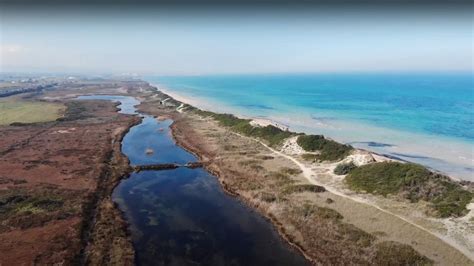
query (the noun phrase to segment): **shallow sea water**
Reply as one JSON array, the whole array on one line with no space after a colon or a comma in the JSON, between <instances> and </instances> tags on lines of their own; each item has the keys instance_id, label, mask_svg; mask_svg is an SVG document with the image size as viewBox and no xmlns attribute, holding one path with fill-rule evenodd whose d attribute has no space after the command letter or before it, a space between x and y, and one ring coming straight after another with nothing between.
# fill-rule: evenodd
<instances>
[{"instance_id":1,"label":"shallow sea water","mask_svg":"<svg viewBox=\"0 0 474 266\"><path fill-rule=\"evenodd\" d=\"M345 143L421 164L463 179L474 180L474 77L472 73L448 73L394 74L312 74L272 75L234 75L171 77L145 77L149 82L204 109L220 112L228 112L249 117L265 117L290 126L291 130L325 135Z\"/></svg>"}]
</instances>

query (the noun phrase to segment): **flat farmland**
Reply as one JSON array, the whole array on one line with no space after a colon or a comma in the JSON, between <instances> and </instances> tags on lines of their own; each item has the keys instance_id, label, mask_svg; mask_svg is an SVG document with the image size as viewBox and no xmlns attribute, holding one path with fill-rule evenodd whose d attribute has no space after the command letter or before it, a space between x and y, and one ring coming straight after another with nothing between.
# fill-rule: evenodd
<instances>
[{"instance_id":1,"label":"flat farmland","mask_svg":"<svg viewBox=\"0 0 474 266\"><path fill-rule=\"evenodd\" d=\"M20 100L14 100L0 99L0 125L8 125L15 122L20 123L31 123L53 121L60 117L64 114L65 108L64 104L58 103L40 102L36 101L36 102Z\"/></svg>"}]
</instances>

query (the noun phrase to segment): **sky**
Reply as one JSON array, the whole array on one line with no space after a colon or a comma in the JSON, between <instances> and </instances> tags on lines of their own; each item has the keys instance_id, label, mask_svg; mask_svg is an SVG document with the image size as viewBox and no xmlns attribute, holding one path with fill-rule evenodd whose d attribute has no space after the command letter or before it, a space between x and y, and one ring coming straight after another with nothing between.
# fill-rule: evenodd
<instances>
[{"instance_id":1,"label":"sky","mask_svg":"<svg viewBox=\"0 0 474 266\"><path fill-rule=\"evenodd\" d=\"M150 8L135 8L117 5L99 6L72 6L33 8L5 6L0 9L0 72L42 72L129 73L167 75L294 72L415 71L473 71L473 24L472 9L451 7L429 8L406 8L402 9L334 6L286 7L220 7L180 8L164 6L154 6Z\"/></svg>"}]
</instances>

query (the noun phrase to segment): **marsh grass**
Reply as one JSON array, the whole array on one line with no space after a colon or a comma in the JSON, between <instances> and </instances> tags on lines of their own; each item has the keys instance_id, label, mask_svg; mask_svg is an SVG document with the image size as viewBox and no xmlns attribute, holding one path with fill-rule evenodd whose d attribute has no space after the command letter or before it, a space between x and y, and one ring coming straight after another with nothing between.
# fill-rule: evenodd
<instances>
[{"instance_id":1,"label":"marsh grass","mask_svg":"<svg viewBox=\"0 0 474 266\"><path fill-rule=\"evenodd\" d=\"M296 182L297 181L293 179L288 175L284 173L278 172L272 172L266 176L276 187L283 187L287 186Z\"/></svg>"},{"instance_id":2,"label":"marsh grass","mask_svg":"<svg viewBox=\"0 0 474 266\"><path fill-rule=\"evenodd\" d=\"M280 172L284 174L293 176L296 175L300 174L303 172L299 169L295 168L282 167L284 168L280 168Z\"/></svg>"},{"instance_id":3,"label":"marsh grass","mask_svg":"<svg viewBox=\"0 0 474 266\"><path fill-rule=\"evenodd\" d=\"M262 192L259 194L259 198L264 201L269 203L273 202L277 200L277 198L275 194L267 192Z\"/></svg>"},{"instance_id":4,"label":"marsh grass","mask_svg":"<svg viewBox=\"0 0 474 266\"><path fill-rule=\"evenodd\" d=\"M309 153L305 153L300 156L304 159L304 160L313 162L317 160L318 160L319 156L319 154Z\"/></svg>"}]
</instances>

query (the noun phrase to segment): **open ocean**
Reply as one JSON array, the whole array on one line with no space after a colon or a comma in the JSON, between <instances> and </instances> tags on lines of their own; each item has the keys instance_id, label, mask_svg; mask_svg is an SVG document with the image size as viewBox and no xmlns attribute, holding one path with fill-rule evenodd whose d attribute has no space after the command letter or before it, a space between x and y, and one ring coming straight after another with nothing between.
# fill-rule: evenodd
<instances>
[{"instance_id":1,"label":"open ocean","mask_svg":"<svg viewBox=\"0 0 474 266\"><path fill-rule=\"evenodd\" d=\"M176 97L208 110L220 112L228 112L247 117L265 117L289 126L291 130L325 135L336 140L358 147L393 156L405 160L420 163L459 178L474 181L474 73L434 73L432 74L282 74L260 75L225 75L205 76L145 77L146 80Z\"/></svg>"}]
</instances>

